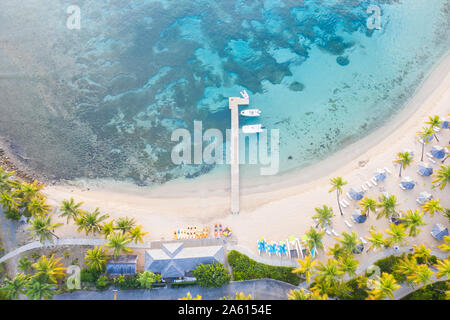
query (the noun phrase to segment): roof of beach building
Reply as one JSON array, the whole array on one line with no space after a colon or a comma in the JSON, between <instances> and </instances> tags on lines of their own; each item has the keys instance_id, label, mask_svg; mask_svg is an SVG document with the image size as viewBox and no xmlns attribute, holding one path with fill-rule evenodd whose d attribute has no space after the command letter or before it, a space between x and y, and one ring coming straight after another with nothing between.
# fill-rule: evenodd
<instances>
[{"instance_id":1,"label":"roof of beach building","mask_svg":"<svg viewBox=\"0 0 450 320\"><path fill-rule=\"evenodd\" d=\"M170 278L181 277L185 275L185 271L190 271L196 268L200 264L208 264L216 262L224 263L225 259L225 251L223 246L207 246L191 247L185 248L183 243L167 243L162 245L162 249L151 249L146 251L145 265L145 269L155 273L160 273L163 278Z\"/></svg>"}]
</instances>

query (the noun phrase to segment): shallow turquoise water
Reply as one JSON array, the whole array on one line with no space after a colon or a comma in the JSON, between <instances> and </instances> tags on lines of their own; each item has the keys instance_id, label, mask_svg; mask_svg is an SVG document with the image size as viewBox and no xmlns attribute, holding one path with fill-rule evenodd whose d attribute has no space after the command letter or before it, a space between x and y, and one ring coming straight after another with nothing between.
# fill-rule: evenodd
<instances>
[{"instance_id":1,"label":"shallow turquoise water","mask_svg":"<svg viewBox=\"0 0 450 320\"><path fill-rule=\"evenodd\" d=\"M361 1L279 0L253 1L127 1L110 1L108 5L86 0L81 2L82 30L66 30L64 11L71 2L57 1L46 8L48 23L36 25L52 35L37 44L21 42L19 46L30 47L32 60L22 61L21 68L30 73L40 72L54 81L47 80L42 83L58 107L52 112L45 111L42 95L31 95L28 85L21 83L8 83L15 88L22 86L24 90L8 92L11 101L18 101L14 94L33 101L34 108L27 109L21 103L22 112L11 112L12 104L0 104L0 109L6 116L1 120L0 133L8 138L29 159L29 165L55 177L112 177L119 180L131 179L139 184L159 183L182 176L193 177L210 172L214 166L174 166L170 160L170 152L175 143L170 141L171 132L177 128L186 128L193 132L193 120L202 120L204 129L217 128L224 132L230 125L227 96L237 96L243 88L248 91L252 105L263 110L260 120L268 129L280 129L280 172L302 167L324 158L344 146L365 136L399 111L433 65L449 48L450 0ZM28 18L25 12L32 12L37 1L30 1L25 10L2 3L5 27L27 39L33 31L9 24L17 13L23 19L37 19L38 13ZM369 14L365 10L372 4L378 5L382 13L380 30L369 30L366 25ZM13 126L24 113L31 114L27 122L40 132L18 130ZM0 67L8 61L0 58ZM19 41L17 36L8 41Z\"/></svg>"}]
</instances>

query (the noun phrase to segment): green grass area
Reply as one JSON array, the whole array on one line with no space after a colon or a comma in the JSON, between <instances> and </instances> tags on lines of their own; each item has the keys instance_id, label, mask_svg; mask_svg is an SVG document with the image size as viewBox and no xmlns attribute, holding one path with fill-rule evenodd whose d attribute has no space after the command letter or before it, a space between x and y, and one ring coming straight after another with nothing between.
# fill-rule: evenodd
<instances>
[{"instance_id":1,"label":"green grass area","mask_svg":"<svg viewBox=\"0 0 450 320\"><path fill-rule=\"evenodd\" d=\"M429 285L418 290L402 298L401 300L446 300L446 296L445 291L450 291L450 279L445 281L438 282Z\"/></svg>"},{"instance_id":2,"label":"green grass area","mask_svg":"<svg viewBox=\"0 0 450 320\"><path fill-rule=\"evenodd\" d=\"M238 281L268 278L286 282L297 286L301 281L300 277L292 272L295 268L291 267L285 267L273 266L257 262L249 258L249 257L234 250L231 250L228 255L228 262L233 271L233 280Z\"/></svg>"}]
</instances>

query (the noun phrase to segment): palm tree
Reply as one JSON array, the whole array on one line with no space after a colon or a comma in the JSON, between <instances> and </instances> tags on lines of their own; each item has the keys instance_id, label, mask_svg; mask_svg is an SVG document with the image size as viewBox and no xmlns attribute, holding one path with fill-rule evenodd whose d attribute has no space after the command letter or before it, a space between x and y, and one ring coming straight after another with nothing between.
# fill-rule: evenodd
<instances>
[{"instance_id":1,"label":"palm tree","mask_svg":"<svg viewBox=\"0 0 450 320\"><path fill-rule=\"evenodd\" d=\"M409 152L400 152L397 154L397 158L393 161L400 164L399 178L400 176L401 178L402 169L406 169L411 163L413 159L413 158Z\"/></svg>"},{"instance_id":2,"label":"palm tree","mask_svg":"<svg viewBox=\"0 0 450 320\"><path fill-rule=\"evenodd\" d=\"M342 234L342 238L336 237L335 238L336 240L340 242L345 252L349 255L358 252L357 246L358 247L362 243L359 239L358 241L358 236L356 232L352 232L352 234L348 234L347 232L343 232Z\"/></svg>"},{"instance_id":3,"label":"palm tree","mask_svg":"<svg viewBox=\"0 0 450 320\"><path fill-rule=\"evenodd\" d=\"M427 265L423 264L419 265L418 264L413 273L407 276L408 280L411 281L417 285L426 285L431 283L432 279L431 279L434 274L433 271L431 271Z\"/></svg>"},{"instance_id":4,"label":"palm tree","mask_svg":"<svg viewBox=\"0 0 450 320\"><path fill-rule=\"evenodd\" d=\"M138 242L143 243L144 243L143 238L149 232L143 232L142 230L142 226L140 225L133 228L128 231L128 236L137 244Z\"/></svg>"},{"instance_id":5,"label":"palm tree","mask_svg":"<svg viewBox=\"0 0 450 320\"><path fill-rule=\"evenodd\" d=\"M422 210L426 213L430 214L431 217L433 217L436 212L443 212L444 210L444 209L440 203L440 199L432 199L422 204Z\"/></svg>"},{"instance_id":6,"label":"palm tree","mask_svg":"<svg viewBox=\"0 0 450 320\"><path fill-rule=\"evenodd\" d=\"M442 121L438 115L432 116L434 117L429 116L429 120L425 123L428 124L433 131L433 134L436 140L439 142L439 140L436 135L435 130L436 126L438 128L441 126L442 122Z\"/></svg>"},{"instance_id":7,"label":"palm tree","mask_svg":"<svg viewBox=\"0 0 450 320\"><path fill-rule=\"evenodd\" d=\"M317 260L313 260L313 256L309 255L304 258L304 260L298 259L297 258L297 263L298 261L300 267L299 268L295 268L292 272L294 273L303 275L305 277L306 283L309 283L311 278L314 273L314 269L318 263L318 261Z\"/></svg>"},{"instance_id":8,"label":"palm tree","mask_svg":"<svg viewBox=\"0 0 450 320\"><path fill-rule=\"evenodd\" d=\"M311 291L313 292L309 292L303 288L302 288L298 290L290 290L288 294L288 300L328 300L328 295L326 294L322 295L316 290Z\"/></svg>"},{"instance_id":9,"label":"palm tree","mask_svg":"<svg viewBox=\"0 0 450 320\"><path fill-rule=\"evenodd\" d=\"M340 195L342 195L343 191L343 186L347 184L347 181L344 181L342 177L336 177L329 180L332 187L329 191L330 192L334 192L332 191L336 190L338 204L341 215L342 217L343 215L343 214L340 202Z\"/></svg>"},{"instance_id":10,"label":"palm tree","mask_svg":"<svg viewBox=\"0 0 450 320\"><path fill-rule=\"evenodd\" d=\"M85 230L86 235L89 235L91 233L96 234L101 232L102 231L102 227L101 222L102 222L110 217L109 216L105 214L106 215L99 215L101 214L98 207L92 212L82 212L79 217L76 218L75 223L79 226L78 231L79 232L83 230Z\"/></svg>"},{"instance_id":11,"label":"palm tree","mask_svg":"<svg viewBox=\"0 0 450 320\"><path fill-rule=\"evenodd\" d=\"M12 172L8 172L4 170L0 166L0 192L12 190L10 189L15 185L13 181L15 181L10 179L15 173L14 171Z\"/></svg>"},{"instance_id":12,"label":"palm tree","mask_svg":"<svg viewBox=\"0 0 450 320\"><path fill-rule=\"evenodd\" d=\"M405 239L407 235L405 228L402 224L398 225L391 223L390 225L390 229L388 229L384 232L391 236L386 239L388 245L396 244L400 245L404 243L405 243Z\"/></svg>"},{"instance_id":13,"label":"palm tree","mask_svg":"<svg viewBox=\"0 0 450 320\"><path fill-rule=\"evenodd\" d=\"M194 299L194 296L193 298L190 292L187 292L187 293L186 297L179 298L178 300L200 300L203 298L199 295L197 295Z\"/></svg>"},{"instance_id":14,"label":"palm tree","mask_svg":"<svg viewBox=\"0 0 450 320\"><path fill-rule=\"evenodd\" d=\"M20 205L17 199L15 197L14 198L10 192L5 191L1 193L0 198L0 202L2 206L2 208L6 210L10 210L17 209L19 206Z\"/></svg>"},{"instance_id":15,"label":"palm tree","mask_svg":"<svg viewBox=\"0 0 450 320\"><path fill-rule=\"evenodd\" d=\"M21 215L19 211L19 208L20 204L17 198L14 197L10 192L6 191L5 191L0 194L0 202L1 206L5 211L5 215L10 219L15 220L19 220Z\"/></svg>"},{"instance_id":16,"label":"palm tree","mask_svg":"<svg viewBox=\"0 0 450 320\"><path fill-rule=\"evenodd\" d=\"M18 299L19 295L20 294L24 294L25 292L25 287L29 281L29 277L25 274L23 273L19 273L15 275L15 276L12 280L8 280L6 277L4 286L0 289L1 291L5 291L6 293L6 298L10 300L14 300Z\"/></svg>"},{"instance_id":17,"label":"palm tree","mask_svg":"<svg viewBox=\"0 0 450 320\"><path fill-rule=\"evenodd\" d=\"M68 224L70 219L71 219L75 221L78 216L79 215L81 210L80 208L83 203L84 202L75 203L74 199L70 197L70 200L63 200L60 208L61 212L60 217L65 217L67 218L67 222Z\"/></svg>"},{"instance_id":18,"label":"palm tree","mask_svg":"<svg viewBox=\"0 0 450 320\"><path fill-rule=\"evenodd\" d=\"M52 298L55 293L54 289L56 288L55 284L51 283L42 282L35 278L32 278L32 279L28 284L26 287L26 292L25 294L32 300L42 300L42 297L43 298L47 300L53 299Z\"/></svg>"},{"instance_id":19,"label":"palm tree","mask_svg":"<svg viewBox=\"0 0 450 320\"><path fill-rule=\"evenodd\" d=\"M341 271L348 274L350 277L354 277L356 275L356 271L359 264L360 264L358 260L354 259L353 255L348 255L348 254L343 257L343 258L339 260L339 264Z\"/></svg>"},{"instance_id":20,"label":"palm tree","mask_svg":"<svg viewBox=\"0 0 450 320\"><path fill-rule=\"evenodd\" d=\"M431 175L436 178L431 182L435 185L433 185L433 188L439 187L440 190L443 190L445 188L447 184L450 184L450 166L442 165L435 174Z\"/></svg>"},{"instance_id":21,"label":"palm tree","mask_svg":"<svg viewBox=\"0 0 450 320\"><path fill-rule=\"evenodd\" d=\"M327 254L331 256L333 256L334 259L339 260L345 253L345 251L339 243L335 243L333 247L328 247L328 251Z\"/></svg>"},{"instance_id":22,"label":"palm tree","mask_svg":"<svg viewBox=\"0 0 450 320\"><path fill-rule=\"evenodd\" d=\"M314 249L318 250L319 249L323 249L323 246L322 239L324 235L324 232L322 231L319 232L315 230L315 229L311 227L309 231L307 231L302 239L305 241L308 248L311 253Z\"/></svg>"},{"instance_id":23,"label":"palm tree","mask_svg":"<svg viewBox=\"0 0 450 320\"><path fill-rule=\"evenodd\" d=\"M328 259L326 264L323 263L319 261L319 264L316 269L318 274L316 279L320 282L322 281L327 285L329 285L329 287L334 288L337 286L339 280L344 274L344 272L339 268L339 264L336 260L332 259Z\"/></svg>"},{"instance_id":24,"label":"palm tree","mask_svg":"<svg viewBox=\"0 0 450 320\"><path fill-rule=\"evenodd\" d=\"M362 198L359 203L361 208L361 213L364 215L368 216L369 212L376 212L377 202L375 199L367 197Z\"/></svg>"},{"instance_id":25,"label":"palm tree","mask_svg":"<svg viewBox=\"0 0 450 320\"><path fill-rule=\"evenodd\" d=\"M371 237L366 236L366 238L370 243L371 244L368 250L376 250L385 246L386 242L384 238L383 239L383 234L380 232L376 232L376 229L372 227L369 230Z\"/></svg>"},{"instance_id":26,"label":"palm tree","mask_svg":"<svg viewBox=\"0 0 450 320\"><path fill-rule=\"evenodd\" d=\"M450 236L445 236L444 239L444 244L438 246L439 249L446 252L450 252Z\"/></svg>"},{"instance_id":27,"label":"palm tree","mask_svg":"<svg viewBox=\"0 0 450 320\"><path fill-rule=\"evenodd\" d=\"M334 215L333 213L333 209L332 208L325 205L324 204L322 208L315 208L315 211L318 213L312 217L317 220L318 224L317 222L316 229L319 225L322 227L324 227L330 224L331 224L331 220Z\"/></svg>"},{"instance_id":28,"label":"palm tree","mask_svg":"<svg viewBox=\"0 0 450 320\"><path fill-rule=\"evenodd\" d=\"M396 207L398 206L397 199L395 195L391 195L387 197L386 195L382 194L379 199L377 203L377 207L381 209L378 213L377 215L377 219L379 219L384 216L388 219L393 215L396 213Z\"/></svg>"},{"instance_id":29,"label":"palm tree","mask_svg":"<svg viewBox=\"0 0 450 320\"><path fill-rule=\"evenodd\" d=\"M20 208L24 209L23 214L23 215L27 217L31 217L33 213L28 211L28 205L30 201L34 198L38 196L43 196L39 193L43 187L42 185L39 185L37 181L32 182L34 183L24 183L20 184L20 188L15 190L14 190L13 194L21 203Z\"/></svg>"},{"instance_id":30,"label":"palm tree","mask_svg":"<svg viewBox=\"0 0 450 320\"><path fill-rule=\"evenodd\" d=\"M226 296L219 299L222 300L253 300L252 296L250 294L246 296L243 292L236 292L234 297Z\"/></svg>"},{"instance_id":31,"label":"palm tree","mask_svg":"<svg viewBox=\"0 0 450 320\"><path fill-rule=\"evenodd\" d=\"M422 220L423 214L417 209L413 211L409 208L405 214L404 212L404 217L402 220L402 222L407 229L409 229L409 236L412 237L416 237L422 230L419 228L426 225L426 223Z\"/></svg>"},{"instance_id":32,"label":"palm tree","mask_svg":"<svg viewBox=\"0 0 450 320\"><path fill-rule=\"evenodd\" d=\"M87 250L85 257L84 256L85 263L91 270L95 271L99 271L103 272L105 270L107 259L108 261L107 250L103 250L103 246L97 247L97 246L91 250Z\"/></svg>"},{"instance_id":33,"label":"palm tree","mask_svg":"<svg viewBox=\"0 0 450 320\"><path fill-rule=\"evenodd\" d=\"M128 238L124 235L119 233L113 233L109 238L110 242L105 245L106 247L114 249L114 251L113 255L115 259L118 257L121 252L127 253L131 253L132 251L131 249L126 247L129 242L132 240Z\"/></svg>"},{"instance_id":34,"label":"palm tree","mask_svg":"<svg viewBox=\"0 0 450 320\"><path fill-rule=\"evenodd\" d=\"M33 263L30 259L26 256L18 260L19 265L19 269L26 272L26 271L30 270L31 267Z\"/></svg>"},{"instance_id":35,"label":"palm tree","mask_svg":"<svg viewBox=\"0 0 450 320\"><path fill-rule=\"evenodd\" d=\"M50 258L46 258L48 257L44 255L36 262L32 266L35 271L33 278L37 278L42 281L47 282L51 282L56 284L58 280L64 278L66 274L65 273L66 268L62 265L65 265L61 262L61 258L55 258L53 254Z\"/></svg>"},{"instance_id":36,"label":"palm tree","mask_svg":"<svg viewBox=\"0 0 450 320\"><path fill-rule=\"evenodd\" d=\"M51 206L47 204L46 203L46 198L39 194L38 194L30 200L27 204L26 211L32 216L46 216L51 210Z\"/></svg>"},{"instance_id":37,"label":"palm tree","mask_svg":"<svg viewBox=\"0 0 450 320\"><path fill-rule=\"evenodd\" d=\"M394 267L394 272L399 275L403 277L407 277L411 275L415 272L416 269L418 264L416 258L414 257L403 256ZM407 282L410 283L412 281L407 278Z\"/></svg>"},{"instance_id":38,"label":"palm tree","mask_svg":"<svg viewBox=\"0 0 450 320\"><path fill-rule=\"evenodd\" d=\"M106 240L111 234L115 233L114 232L114 228L115 229L114 225L115 223L114 219L109 222L102 225L102 232Z\"/></svg>"},{"instance_id":39,"label":"palm tree","mask_svg":"<svg viewBox=\"0 0 450 320\"><path fill-rule=\"evenodd\" d=\"M34 237L39 237L40 242L43 242L47 240L51 240L53 236L58 239L60 239L54 233L54 229L64 224L60 223L51 223L52 215L50 214L46 216L36 216L30 221L30 225L28 230L30 230Z\"/></svg>"},{"instance_id":40,"label":"palm tree","mask_svg":"<svg viewBox=\"0 0 450 320\"><path fill-rule=\"evenodd\" d=\"M450 279L450 260L448 259L445 259L441 260L437 260L437 264L434 265L435 268L439 270L438 271L435 276L439 279L443 277L445 277L448 279Z\"/></svg>"},{"instance_id":41,"label":"palm tree","mask_svg":"<svg viewBox=\"0 0 450 320\"><path fill-rule=\"evenodd\" d=\"M299 289L301 290L290 290L287 296L288 296L288 300L310 300L310 293L308 292L303 288Z\"/></svg>"},{"instance_id":42,"label":"palm tree","mask_svg":"<svg viewBox=\"0 0 450 320\"><path fill-rule=\"evenodd\" d=\"M369 295L376 298L377 299L383 299L387 297L394 298L394 292L399 289L400 289L401 286L397 284L397 282L394 277L393 275L383 272L381 276L375 281L374 288L373 290L369 291Z\"/></svg>"},{"instance_id":43,"label":"palm tree","mask_svg":"<svg viewBox=\"0 0 450 320\"><path fill-rule=\"evenodd\" d=\"M444 217L446 217L448 220L450 224L450 209L446 208L443 213Z\"/></svg>"},{"instance_id":44,"label":"palm tree","mask_svg":"<svg viewBox=\"0 0 450 320\"><path fill-rule=\"evenodd\" d=\"M421 140L422 147L421 160L423 162L425 145L429 143L433 138L434 133L435 135L435 131L431 128L427 127L423 127L422 131L420 131L417 133Z\"/></svg>"},{"instance_id":45,"label":"palm tree","mask_svg":"<svg viewBox=\"0 0 450 320\"><path fill-rule=\"evenodd\" d=\"M417 259L418 258L422 260L424 262L422 263L428 264L431 258L431 249L429 249L423 244L419 245L421 246L413 245L414 252L413 257Z\"/></svg>"},{"instance_id":46,"label":"palm tree","mask_svg":"<svg viewBox=\"0 0 450 320\"><path fill-rule=\"evenodd\" d=\"M154 283L156 282L160 282L161 280L161 276L159 275L157 275L147 270L140 274L139 275L137 279L140 284L142 288L149 289L151 289Z\"/></svg>"},{"instance_id":47,"label":"palm tree","mask_svg":"<svg viewBox=\"0 0 450 320\"><path fill-rule=\"evenodd\" d=\"M124 217L126 218L119 218L116 222L116 228L114 229L122 231L122 235L126 233L134 227L136 223L134 219L135 218Z\"/></svg>"}]
</instances>

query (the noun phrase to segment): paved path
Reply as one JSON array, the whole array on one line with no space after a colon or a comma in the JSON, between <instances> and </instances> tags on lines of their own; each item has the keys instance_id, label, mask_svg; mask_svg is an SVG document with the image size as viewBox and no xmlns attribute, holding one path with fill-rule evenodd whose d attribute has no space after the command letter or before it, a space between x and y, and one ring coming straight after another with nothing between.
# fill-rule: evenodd
<instances>
[{"instance_id":1,"label":"paved path","mask_svg":"<svg viewBox=\"0 0 450 320\"><path fill-rule=\"evenodd\" d=\"M275 280L269 279L259 279L257 280L252 280L236 282L232 281L231 283L220 288L214 288L204 289L198 286L193 286L182 288L166 288L147 290L123 290L118 292L117 300L176 300L185 296L189 292L194 296L201 295L203 300L217 300L225 296L235 296L236 292L242 292L246 295L251 294L254 299L259 300L286 300L288 292L296 287L290 284ZM78 291L54 296L53 300L113 300L113 289L109 289L103 292L89 291Z\"/></svg>"}]
</instances>

